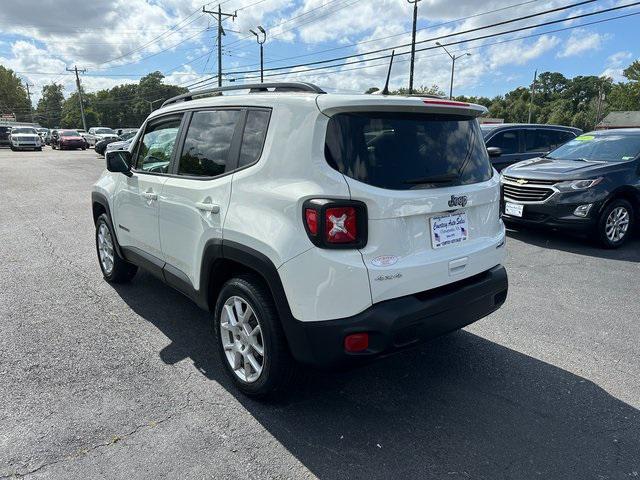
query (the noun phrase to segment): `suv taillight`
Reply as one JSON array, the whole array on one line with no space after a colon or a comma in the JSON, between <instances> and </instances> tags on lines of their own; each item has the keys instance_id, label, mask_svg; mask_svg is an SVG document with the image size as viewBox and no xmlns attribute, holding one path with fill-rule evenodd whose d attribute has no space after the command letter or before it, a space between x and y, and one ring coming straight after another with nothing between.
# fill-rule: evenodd
<instances>
[{"instance_id":1,"label":"suv taillight","mask_svg":"<svg viewBox=\"0 0 640 480\"><path fill-rule=\"evenodd\" d=\"M350 200L312 199L306 201L303 206L303 220L306 231L311 241L317 246L321 248L345 249L352 248L363 248L367 242L367 211L366 206L363 202Z\"/></svg>"}]
</instances>

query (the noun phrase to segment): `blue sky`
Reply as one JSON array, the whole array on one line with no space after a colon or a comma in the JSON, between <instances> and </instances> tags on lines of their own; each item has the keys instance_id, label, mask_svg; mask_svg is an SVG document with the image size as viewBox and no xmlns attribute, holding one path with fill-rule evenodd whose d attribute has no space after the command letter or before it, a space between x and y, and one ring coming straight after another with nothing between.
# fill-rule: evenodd
<instances>
[{"instance_id":1,"label":"blue sky","mask_svg":"<svg viewBox=\"0 0 640 480\"><path fill-rule=\"evenodd\" d=\"M212 76L217 71L214 19L200 11L204 2L200 0L25 0L4 4L0 12L0 62L34 85L36 101L42 85L53 81L64 84L67 95L75 90L74 79L65 69L76 64L88 71L81 79L86 89L91 91L133 81L150 71L159 70L167 75L166 81L187 86ZM577 0L423 0L419 4L418 39L420 48L435 47L435 37L443 37L441 43L465 40L462 44L446 47L454 54L472 53L456 62L455 94L495 96L530 82L534 71L558 71L569 77L577 75L608 75L620 81L622 69L638 57L640 15L589 25L584 24L640 12L640 5L574 20L569 17L629 4L634 0L597 0L572 8L493 28L447 38L450 34L577 3ZM225 21L223 72L258 69L258 44L248 30L262 24L267 30L265 53L266 68L280 67L350 55L355 57L319 66L353 62L357 63L320 70L306 71L311 66L279 70L268 80L302 80L314 82L328 89L358 92L384 83L388 59L368 60L374 57L387 55L389 50L373 55L364 55L368 51L403 45L410 41L412 6L405 0L221 0L223 12L237 12L237 19ZM444 51L437 48L417 53L415 84L436 85L448 92L451 60ZM394 65L391 86L395 88L408 85L409 55L400 55ZM482 40L470 41L475 37L553 20L562 21L552 25ZM242 75L229 73L224 76L225 82L235 78L239 82L256 74ZM395 53L407 52L408 48L400 46ZM210 3L207 8L217 8L217 3Z\"/></svg>"}]
</instances>

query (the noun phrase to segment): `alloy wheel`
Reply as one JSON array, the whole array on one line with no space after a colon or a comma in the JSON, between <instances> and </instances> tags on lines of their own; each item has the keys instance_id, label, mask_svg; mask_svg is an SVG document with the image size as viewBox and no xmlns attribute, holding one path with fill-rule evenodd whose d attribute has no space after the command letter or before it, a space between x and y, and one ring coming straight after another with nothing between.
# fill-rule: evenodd
<instances>
[{"instance_id":1,"label":"alloy wheel","mask_svg":"<svg viewBox=\"0 0 640 480\"><path fill-rule=\"evenodd\" d=\"M618 206L612 210L607 218L605 226L605 233L610 242L616 243L624 238L628 230L630 222L630 217L629 212L624 206Z\"/></svg>"},{"instance_id":2,"label":"alloy wheel","mask_svg":"<svg viewBox=\"0 0 640 480\"><path fill-rule=\"evenodd\" d=\"M220 317L220 330L222 345L228 363L236 376L241 380L248 383L253 383L259 378L263 370L265 359L264 341L259 320L253 309L247 301L238 296L232 296L224 303Z\"/></svg>"},{"instance_id":3,"label":"alloy wheel","mask_svg":"<svg viewBox=\"0 0 640 480\"><path fill-rule=\"evenodd\" d=\"M109 229L105 223L101 223L98 230L98 237L97 235L99 258L105 275L109 275L112 273L114 265L114 250L112 238Z\"/></svg>"}]
</instances>

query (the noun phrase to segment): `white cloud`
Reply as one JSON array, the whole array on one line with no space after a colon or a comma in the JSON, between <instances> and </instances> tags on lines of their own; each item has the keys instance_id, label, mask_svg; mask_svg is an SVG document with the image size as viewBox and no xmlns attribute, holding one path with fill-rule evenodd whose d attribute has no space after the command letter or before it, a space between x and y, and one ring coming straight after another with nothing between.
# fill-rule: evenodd
<instances>
[{"instance_id":1,"label":"white cloud","mask_svg":"<svg viewBox=\"0 0 640 480\"><path fill-rule=\"evenodd\" d=\"M563 50L557 54L557 58L564 58L579 55L601 49L602 43L609 37L606 35L593 32L591 33L583 29L577 29L572 32L569 38L566 42Z\"/></svg>"},{"instance_id":2,"label":"white cloud","mask_svg":"<svg viewBox=\"0 0 640 480\"><path fill-rule=\"evenodd\" d=\"M559 38L545 35L530 43L523 41L512 42L506 45L498 45L494 46L489 49L489 59L492 68L499 68L508 65L524 65L557 47L561 42Z\"/></svg>"},{"instance_id":3,"label":"white cloud","mask_svg":"<svg viewBox=\"0 0 640 480\"><path fill-rule=\"evenodd\" d=\"M605 70L599 75L602 77L607 77L616 82L624 81L625 79L622 71L632 62L633 56L631 52L621 51L609 56L605 65Z\"/></svg>"}]
</instances>

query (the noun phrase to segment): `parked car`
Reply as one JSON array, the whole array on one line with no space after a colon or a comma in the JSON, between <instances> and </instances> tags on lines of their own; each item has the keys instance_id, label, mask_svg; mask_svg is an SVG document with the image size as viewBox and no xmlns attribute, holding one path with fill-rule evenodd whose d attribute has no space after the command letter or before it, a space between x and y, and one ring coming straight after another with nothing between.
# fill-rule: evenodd
<instances>
[{"instance_id":1,"label":"parked car","mask_svg":"<svg viewBox=\"0 0 640 480\"><path fill-rule=\"evenodd\" d=\"M109 138L100 140L95 144L94 148L95 152L99 154L100 155L104 155L106 149L109 144L114 143L118 143L121 141L119 137L115 137L117 138Z\"/></svg>"},{"instance_id":2,"label":"parked car","mask_svg":"<svg viewBox=\"0 0 640 480\"><path fill-rule=\"evenodd\" d=\"M37 128L38 134L40 135L43 147L45 144L46 146L46 141L49 131L49 129L45 128Z\"/></svg>"},{"instance_id":3,"label":"parked car","mask_svg":"<svg viewBox=\"0 0 640 480\"><path fill-rule=\"evenodd\" d=\"M42 151L42 142L37 130L33 127L21 127L12 127L10 134L11 148L13 151L29 149Z\"/></svg>"},{"instance_id":4,"label":"parked car","mask_svg":"<svg viewBox=\"0 0 640 480\"><path fill-rule=\"evenodd\" d=\"M505 221L515 224L547 226L591 233L607 248L616 248L628 241L640 211L640 129L619 129L592 132L582 135L540 158L521 162L504 170L502 176Z\"/></svg>"},{"instance_id":5,"label":"parked car","mask_svg":"<svg viewBox=\"0 0 640 480\"><path fill-rule=\"evenodd\" d=\"M262 84L191 92L169 100L149 116L129 151L111 151L106 154L107 171L94 186L92 197L99 265L107 282L128 282L142 266L213 313L217 348L226 372L244 394L259 396L285 390L299 364L335 368L366 361L468 325L498 309L507 298L507 273L501 265L505 257L505 229L500 219L499 178L492 169L476 118L487 110L482 106L440 99L391 96L326 94L315 85L302 83ZM249 89L248 95L219 96L220 91Z\"/></svg>"},{"instance_id":6,"label":"parked car","mask_svg":"<svg viewBox=\"0 0 640 480\"><path fill-rule=\"evenodd\" d=\"M508 166L523 160L537 157L554 149L581 134L582 130L577 128L554 125L522 124L485 124L481 126L489 155L494 168L499 171Z\"/></svg>"},{"instance_id":7,"label":"parked car","mask_svg":"<svg viewBox=\"0 0 640 480\"><path fill-rule=\"evenodd\" d=\"M89 130L85 137L84 137L87 142L88 146L95 147L96 143L101 140L108 139L113 139L118 140L118 136L113 129L106 127L93 127L89 129Z\"/></svg>"},{"instance_id":8,"label":"parked car","mask_svg":"<svg viewBox=\"0 0 640 480\"><path fill-rule=\"evenodd\" d=\"M124 133L119 137L123 140L116 142L111 142L106 145L105 152L115 150L128 150L129 146L133 140L139 129L135 129Z\"/></svg>"},{"instance_id":9,"label":"parked car","mask_svg":"<svg viewBox=\"0 0 640 480\"><path fill-rule=\"evenodd\" d=\"M0 126L0 146L11 146L10 135L10 133L11 127L7 126Z\"/></svg>"},{"instance_id":10,"label":"parked car","mask_svg":"<svg viewBox=\"0 0 640 480\"><path fill-rule=\"evenodd\" d=\"M53 149L58 149L62 150L69 149L78 149L86 150L86 144L84 140L80 134L75 130L59 130L56 136L51 145Z\"/></svg>"}]
</instances>

